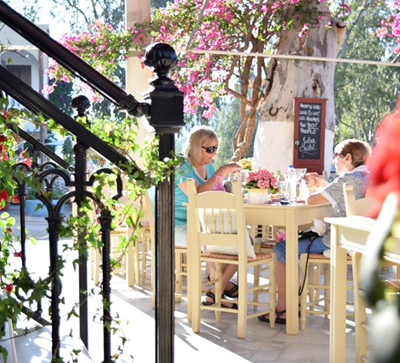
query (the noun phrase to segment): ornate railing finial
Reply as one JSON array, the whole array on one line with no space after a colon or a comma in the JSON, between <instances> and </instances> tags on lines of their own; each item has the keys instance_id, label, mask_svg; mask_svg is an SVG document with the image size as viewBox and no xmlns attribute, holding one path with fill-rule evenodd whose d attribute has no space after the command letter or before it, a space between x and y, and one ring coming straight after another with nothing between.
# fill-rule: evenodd
<instances>
[{"instance_id":1,"label":"ornate railing finial","mask_svg":"<svg viewBox=\"0 0 400 363\"><path fill-rule=\"evenodd\" d=\"M86 96L82 95L76 97L72 100L71 105L72 107L77 110L77 117L83 117L87 116L85 114L86 110L90 108L91 105L89 100ZM88 121L87 121L88 123L90 122Z\"/></svg>"},{"instance_id":2,"label":"ornate railing finial","mask_svg":"<svg viewBox=\"0 0 400 363\"><path fill-rule=\"evenodd\" d=\"M159 79L168 78L169 72L175 68L178 62L176 53L174 49L170 45L163 43L156 43L148 46L145 51L145 56L144 65L149 68L153 70L157 75Z\"/></svg>"}]
</instances>

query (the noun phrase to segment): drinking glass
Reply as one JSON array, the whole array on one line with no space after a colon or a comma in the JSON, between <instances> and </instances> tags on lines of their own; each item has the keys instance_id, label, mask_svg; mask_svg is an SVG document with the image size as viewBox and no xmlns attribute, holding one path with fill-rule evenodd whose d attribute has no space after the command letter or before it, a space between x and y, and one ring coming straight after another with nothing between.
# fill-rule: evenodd
<instances>
[{"instance_id":1,"label":"drinking glass","mask_svg":"<svg viewBox=\"0 0 400 363\"><path fill-rule=\"evenodd\" d=\"M280 202L281 205L287 205L291 203L291 185L290 181L280 181L278 184L278 186Z\"/></svg>"}]
</instances>

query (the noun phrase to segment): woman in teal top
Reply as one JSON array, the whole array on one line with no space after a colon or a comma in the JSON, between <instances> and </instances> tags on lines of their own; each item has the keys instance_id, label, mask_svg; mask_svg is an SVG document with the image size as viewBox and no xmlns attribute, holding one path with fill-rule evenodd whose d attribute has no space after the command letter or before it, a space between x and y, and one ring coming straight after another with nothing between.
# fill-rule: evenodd
<instances>
[{"instance_id":1,"label":"woman in teal top","mask_svg":"<svg viewBox=\"0 0 400 363\"><path fill-rule=\"evenodd\" d=\"M216 170L212 164L212 162L216 155L218 147L218 138L215 132L211 128L203 126L193 128L189 134L186 142L183 147L183 153L186 159L182 165L177 171L175 181L175 245L182 246L187 246L187 208L181 204L188 201L186 190L186 180L190 178L194 179L196 187L198 193L212 190L216 184L217 177L225 178L227 174L231 173L241 168L238 164L234 163L225 164ZM237 298L237 285L229 282L230 278L234 275L237 269L237 265L225 265L223 269L222 278L222 285L225 296ZM210 305L215 303L214 286L207 294L206 300L203 304ZM210 277L214 278L215 267L210 263ZM237 308L237 304L231 304L225 307Z\"/></svg>"}]
</instances>

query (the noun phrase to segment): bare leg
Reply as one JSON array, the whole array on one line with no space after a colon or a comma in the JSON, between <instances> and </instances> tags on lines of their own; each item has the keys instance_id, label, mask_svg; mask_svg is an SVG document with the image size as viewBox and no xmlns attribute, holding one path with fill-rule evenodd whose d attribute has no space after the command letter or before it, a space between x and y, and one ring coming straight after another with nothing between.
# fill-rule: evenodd
<instances>
[{"instance_id":1,"label":"bare leg","mask_svg":"<svg viewBox=\"0 0 400 363\"><path fill-rule=\"evenodd\" d=\"M282 311L286 310L286 265L279 261L277 261L276 266L276 280L278 292L278 299L276 309L278 311Z\"/></svg>"},{"instance_id":2,"label":"bare leg","mask_svg":"<svg viewBox=\"0 0 400 363\"><path fill-rule=\"evenodd\" d=\"M222 291L224 291L229 282L229 281L236 272L238 267L237 265L229 264L224 264L222 267L222 278L221 285ZM212 279L215 273L215 265L214 263L210 263L210 274ZM215 286L213 286L211 290L212 293L215 293ZM206 299L207 301L212 302L211 298L207 297ZM226 306L230 306L230 304L225 304Z\"/></svg>"},{"instance_id":3,"label":"bare leg","mask_svg":"<svg viewBox=\"0 0 400 363\"><path fill-rule=\"evenodd\" d=\"M222 264L222 289L225 290L229 290L233 288L233 284L229 281L232 277L237 271L237 265L226 264ZM212 281L215 277L215 264L211 262L209 262L210 276L210 278ZM226 269L228 265L229 266L231 267L225 272L225 267ZM229 270L232 268L234 270ZM224 280L227 278L227 281Z\"/></svg>"}]
</instances>

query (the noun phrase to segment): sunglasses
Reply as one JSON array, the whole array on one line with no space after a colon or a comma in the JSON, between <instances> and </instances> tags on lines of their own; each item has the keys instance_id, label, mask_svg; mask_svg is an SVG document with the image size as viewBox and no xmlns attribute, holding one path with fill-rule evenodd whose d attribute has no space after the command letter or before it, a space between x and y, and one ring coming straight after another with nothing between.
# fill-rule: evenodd
<instances>
[{"instance_id":1,"label":"sunglasses","mask_svg":"<svg viewBox=\"0 0 400 363\"><path fill-rule=\"evenodd\" d=\"M218 146L212 146L206 147L202 146L203 150L204 148L206 152L207 153L211 154L216 152L218 150Z\"/></svg>"}]
</instances>

